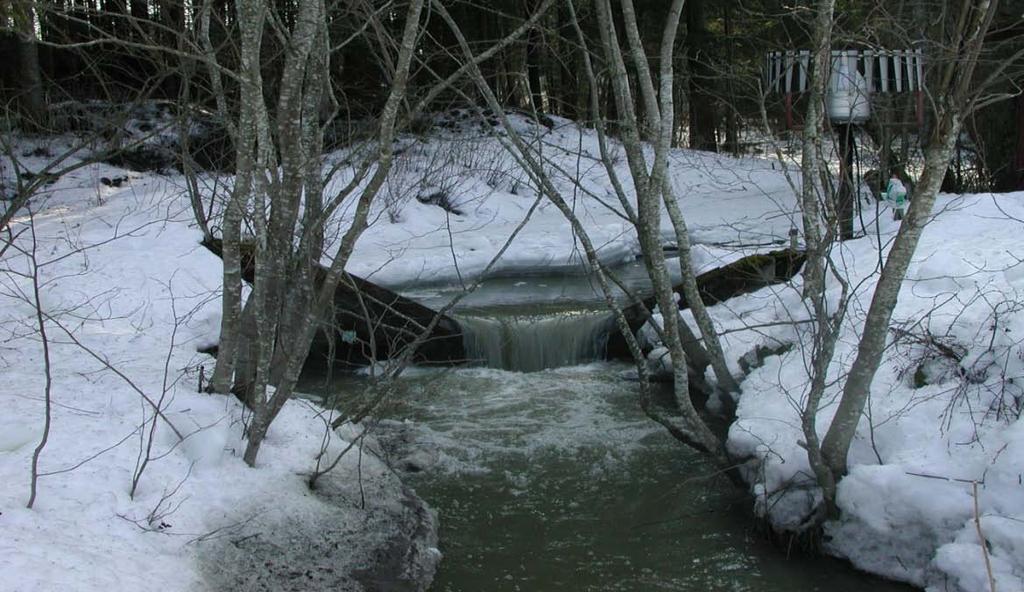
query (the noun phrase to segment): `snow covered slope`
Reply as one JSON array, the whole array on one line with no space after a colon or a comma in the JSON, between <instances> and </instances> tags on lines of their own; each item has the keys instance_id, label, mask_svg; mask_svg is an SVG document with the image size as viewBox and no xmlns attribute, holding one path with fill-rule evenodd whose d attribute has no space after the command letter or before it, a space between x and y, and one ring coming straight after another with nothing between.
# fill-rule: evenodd
<instances>
[{"instance_id":1,"label":"snow covered slope","mask_svg":"<svg viewBox=\"0 0 1024 592\"><path fill-rule=\"evenodd\" d=\"M940 196L934 221L927 227L901 292L884 361L872 385L871 399L851 451L851 474L839 484L838 500L843 519L827 525L827 549L864 569L935 590L989 591L989 579L975 520L977 510L997 590L1024 590L1024 421L1020 420L1024 397L1024 265L1019 237L1024 230L1024 193L1001 195ZM809 318L796 283L768 288L712 309L727 334L724 341L733 362L757 346L768 348L791 345L783 354L767 356L743 381L737 420L729 433L733 452L760 458L754 488L759 508L777 525L796 529L817 497L803 448L799 414L808 385L809 329L796 322ZM839 380L853 359L879 266L879 241L887 248L898 224L883 210L877 234L843 244L836 256L856 291L829 376ZM832 382L817 425L823 437L843 383ZM829 286L831 302L837 302L839 286L834 282ZM746 325L781 324L742 331Z\"/></svg>"},{"instance_id":2,"label":"snow covered slope","mask_svg":"<svg viewBox=\"0 0 1024 592\"><path fill-rule=\"evenodd\" d=\"M314 467L325 436L325 411L300 399L289 402L271 428L255 470L242 463L244 411L235 398L196 393L201 370L212 372L212 359L195 351L217 339L221 261L201 247L180 178L131 173L103 165L91 165L61 178L33 201L37 258L51 359L53 411L49 439L39 458L41 475L34 509L28 509L31 458L44 428L44 361L34 310L30 259L11 248L0 263L0 479L0 589L13 591L204 590L210 581L230 579L201 565L201 558L225 545L279 544L269 533L294 540L307 522L329 519L348 524L349 538L339 553L354 564L373 564L368 555L398 526L379 517L404 510L402 485L388 468L370 456L362 457L361 480L356 477L356 454L339 465L333 503L311 493L304 478ZM32 250L28 215L17 218L14 227L20 249ZM129 492L152 435L152 447L133 498ZM347 443L334 434L327 450L334 455ZM153 430L153 411L143 394L163 410ZM129 177L115 188L100 182L100 178ZM343 575L346 562L337 559L330 568ZM30 166L42 166L44 156L25 158ZM371 500L366 511L357 509L362 495Z\"/></svg>"},{"instance_id":3,"label":"snow covered slope","mask_svg":"<svg viewBox=\"0 0 1024 592\"><path fill-rule=\"evenodd\" d=\"M538 198L537 189L495 136L504 133L457 110L438 117L435 129L427 136L404 136L396 164L371 216L372 224L357 246L348 270L385 284L449 281L479 273L499 250ZM699 264L709 266L736 258L742 250L770 249L773 243L787 241L790 227L799 227L795 201L777 163L676 149L671 155L671 177L689 226ZM546 169L565 200L574 207L604 261L610 264L633 260L640 252L635 232L627 220L600 157L596 131L554 116L550 128L519 114L512 114L511 123L543 153ZM537 210L494 269L496 273L540 268L579 268L584 256L575 236L554 205L542 199ZM635 209L635 200L624 153L618 143L610 142L615 171ZM662 217L662 236L667 246L676 242L668 216ZM431 202L442 195L452 212ZM349 179L342 173L332 186L339 187Z\"/></svg>"}]
</instances>

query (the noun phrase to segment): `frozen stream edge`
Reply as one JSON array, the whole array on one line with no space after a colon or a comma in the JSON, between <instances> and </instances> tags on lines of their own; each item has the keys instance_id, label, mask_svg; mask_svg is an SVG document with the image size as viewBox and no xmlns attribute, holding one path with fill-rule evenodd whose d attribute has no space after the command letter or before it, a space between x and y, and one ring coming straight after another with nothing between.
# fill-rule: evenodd
<instances>
[{"instance_id":1,"label":"frozen stream edge","mask_svg":"<svg viewBox=\"0 0 1024 592\"><path fill-rule=\"evenodd\" d=\"M219 590L321 592L331 591L372 592L382 589L397 592L422 592L430 588L441 557L438 547L438 521L434 511L367 449L360 455L355 449L350 454L354 465L362 455L360 467L341 467L319 479L317 487L298 499L278 500L256 500L250 506L236 510L237 520L251 519L249 530L257 534L242 538L222 537L210 542L201 555L200 570L210 589Z\"/></svg>"}]
</instances>

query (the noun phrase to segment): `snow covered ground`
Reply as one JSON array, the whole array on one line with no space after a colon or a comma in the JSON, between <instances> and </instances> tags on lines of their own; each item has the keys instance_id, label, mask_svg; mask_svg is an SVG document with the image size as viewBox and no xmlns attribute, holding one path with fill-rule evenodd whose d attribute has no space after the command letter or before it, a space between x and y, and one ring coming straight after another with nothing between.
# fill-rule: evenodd
<instances>
[{"instance_id":1,"label":"snow covered ground","mask_svg":"<svg viewBox=\"0 0 1024 592\"><path fill-rule=\"evenodd\" d=\"M54 409L50 440L43 452L36 508L27 511L30 461L42 430L43 357L35 321L27 256L10 251L3 256L0 284L0 354L5 412L0 418L0 580L19 590L119 590L160 584L168 590L198 590L209 584L198 558L210 540L243 540L263 526L317 513L325 502L304 487L325 433L322 410L304 401L290 401L272 428L255 470L241 463L243 412L234 399L195 393L200 366L210 373L213 361L195 350L217 339L220 261L199 246L181 177L131 173L105 165L90 165L57 180L34 203L43 306L49 315ZM1018 240L1024 221L1024 195L943 197L935 223L927 230L895 315L905 332L891 350L873 388L871 419L854 445L852 474L839 486L843 520L829 525L827 549L866 569L938 590L988 590L987 577L974 523L974 488L998 590L1024 590L1024 427L1019 419L1023 324L1018 320L1024 277ZM449 114L438 134L404 137L402 153L348 270L389 285L446 282L480 273L537 198L536 189L478 125ZM762 458L758 502L782 525L807 509L806 468L796 415L807 378L800 350L808 335L795 322L806 318L797 283L771 287L712 308L737 375L743 371L737 361L758 345L796 344L784 354L768 357L746 377L730 444L734 450ZM785 240L796 220L793 196L776 162L678 151L672 154L672 177L704 269ZM558 186L577 209L606 262L632 260L639 251L635 234L621 215L592 132L556 118L550 130L520 117L516 125L542 138ZM554 206L543 203L496 268L500 274L544 267L579 268L576 239ZM861 295L849 316L834 368L837 377L853 355L879 256L875 235L845 244L841 260ZM150 457L133 499L129 494L153 424L152 410L139 391L161 405L166 421L158 418ZM376 474L382 504L402 494L386 469L364 458L363 471ZM896 229L883 210L879 234L884 244ZM44 165L46 151L23 158L30 168ZM615 166L629 191L623 156ZM350 462L339 469L342 480L356 470ZM128 175L119 188L100 181ZM335 452L345 442L334 435L329 446ZM665 244L675 239L665 220ZM338 163L345 153L334 153L326 164ZM58 321L82 343L73 344ZM828 405L818 425L827 426ZM942 354L957 351L955 364ZM22 216L14 232L28 227Z\"/></svg>"},{"instance_id":2,"label":"snow covered ground","mask_svg":"<svg viewBox=\"0 0 1024 592\"><path fill-rule=\"evenodd\" d=\"M53 410L49 439L39 458L38 495L33 509L28 509L31 458L43 431L44 357L36 323L29 257L10 248L0 264L0 389L0 533L0 589L13 591L167 590L196 591L217 583L241 581L232 570L200 560L251 544L299 546L303 535L324 537L324 522L343 525L341 556L353 565L374 563L368 554L403 526L384 519L406 513L406 498L398 478L380 461L364 455L357 479L357 454L347 456L329 482L330 500L311 493L305 481L325 443L327 412L302 400L289 401L271 429L255 470L242 463L244 410L235 398L196 393L200 372L211 373L213 359L195 351L217 339L221 261L201 247L180 178L133 173L103 165L89 165L60 179L33 201L40 292L50 350ZM27 215L13 225L20 249L32 250ZM333 457L347 444L340 436L332 434L326 450ZM343 576L345 562L336 558L329 567L337 577ZM100 178L129 177L116 188L101 183ZM30 167L42 166L45 156L25 158ZM160 407L163 419L154 420L153 408L142 395Z\"/></svg>"},{"instance_id":3,"label":"snow covered ground","mask_svg":"<svg viewBox=\"0 0 1024 592\"><path fill-rule=\"evenodd\" d=\"M451 281L480 273L501 248L538 197L536 188L494 137L494 130L457 110L438 118L439 133L403 137L395 168L370 219L375 220L358 244L348 270L387 285ZM790 227L800 227L793 197L778 164L768 160L742 159L677 149L671 154L672 179L683 206L699 266L711 268L758 249L770 249L787 240ZM518 114L510 117L513 126L540 147L549 174L565 200L574 207L604 262L611 264L635 260L640 251L635 231L625 218L600 155L596 132L554 116L550 129ZM492 271L496 273L557 268L580 269L584 256L576 238L554 205L545 199ZM619 144L610 144L617 175L635 208L625 156ZM420 202L438 194L447 196L457 215L439 206ZM662 233L665 245L675 244L675 235L667 216L663 216ZM334 182L336 187L348 180L342 175Z\"/></svg>"},{"instance_id":4,"label":"snow covered ground","mask_svg":"<svg viewBox=\"0 0 1024 592\"><path fill-rule=\"evenodd\" d=\"M1024 423L1020 419L1024 398L1024 317L1024 275L1019 237L1024 228L1024 194L940 196L934 221L927 227L901 292L885 359L873 384L869 408L851 450L851 474L839 484L838 500L843 519L826 526L826 549L864 569L935 590L990 590L988 575L975 521L977 511L997 590L1024 590ZM734 453L759 457L753 490L760 510L780 526L796 528L815 499L798 416L809 383L804 356L810 347L809 329L797 322L809 318L798 277L792 284L767 288L713 307L731 362L758 347L788 350L768 357L743 380L737 422L731 427L729 444ZM883 209L876 233L844 244L836 256L856 291L829 376L839 379L853 359L879 266L879 241L887 247L898 226ZM842 382L832 382L818 424L822 437L828 426ZM829 285L831 302L838 300L838 283Z\"/></svg>"}]
</instances>

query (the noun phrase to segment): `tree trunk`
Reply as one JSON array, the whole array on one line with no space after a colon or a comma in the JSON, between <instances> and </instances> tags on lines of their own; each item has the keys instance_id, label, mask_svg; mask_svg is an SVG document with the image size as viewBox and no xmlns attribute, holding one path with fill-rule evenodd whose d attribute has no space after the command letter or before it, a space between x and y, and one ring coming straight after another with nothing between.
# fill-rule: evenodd
<instances>
[{"instance_id":1,"label":"tree trunk","mask_svg":"<svg viewBox=\"0 0 1024 592\"><path fill-rule=\"evenodd\" d=\"M134 19L143 20L148 18L148 0L130 0L130 14Z\"/></svg>"},{"instance_id":2,"label":"tree trunk","mask_svg":"<svg viewBox=\"0 0 1024 592\"><path fill-rule=\"evenodd\" d=\"M649 135L655 140L654 160L649 173L644 152L629 79L615 29L609 0L599 0L598 8L602 42L610 69L613 90L622 128L621 136L636 193L637 207L636 229L658 305L665 320L663 324L664 344L668 349L673 364L675 401L681 415L682 424L674 434L694 446L708 452L720 463L727 464L728 458L721 443L700 417L689 398L687 360L676 318L678 311L662 246L660 228L661 205L668 192L668 152L674 127L673 70L671 57L682 5L681 0L674 1L669 11L661 46L662 53L659 91L656 97L637 31L635 13L630 2L623 2L624 26L634 65L641 74L639 82L640 95L648 113L649 129L657 131ZM683 266L693 265L688 261L681 259Z\"/></svg>"},{"instance_id":3,"label":"tree trunk","mask_svg":"<svg viewBox=\"0 0 1024 592\"><path fill-rule=\"evenodd\" d=\"M240 106L238 122L235 127L236 163L235 183L225 208L222 231L222 253L223 271L222 314L217 363L210 384L211 392L225 393L231 390L240 340L241 311L242 263L240 248L242 217L250 201L259 140L257 121L259 106L263 101L262 78L260 69L262 28L265 15L262 3L254 0L238 10L241 35L241 65ZM247 375L234 378L234 384L242 383L247 391L252 390L254 380ZM246 340L248 357L252 355L251 347L256 344ZM218 96L218 104L223 105L227 103L226 97ZM219 82L219 78L213 77L214 82ZM215 89L222 90L217 83Z\"/></svg>"},{"instance_id":4,"label":"tree trunk","mask_svg":"<svg viewBox=\"0 0 1024 592\"><path fill-rule=\"evenodd\" d=\"M736 74L735 70L737 63L735 55L735 43L732 37L733 34L731 0L727 0L722 3L724 32L725 42L728 48L727 60L729 69L726 73L726 94L731 99L737 96L734 81ZM732 104L725 104L726 112L724 116L725 124L725 150L736 157L740 157L739 122L737 113L738 107Z\"/></svg>"},{"instance_id":5,"label":"tree trunk","mask_svg":"<svg viewBox=\"0 0 1024 592\"><path fill-rule=\"evenodd\" d=\"M931 90L939 109L925 156L924 173L884 265L869 308L857 354L849 372L837 411L822 444L822 453L833 475L839 478L847 473L847 456L885 348L889 325L901 286L924 227L930 219L933 206L959 135L964 117L981 91L974 87L973 75L998 5L995 0L962 0L956 28L944 46L945 55L938 58L942 66L941 76Z\"/></svg>"},{"instance_id":6,"label":"tree trunk","mask_svg":"<svg viewBox=\"0 0 1024 592\"><path fill-rule=\"evenodd\" d=\"M254 301L250 299L245 305L239 316L235 329L237 346L231 360L233 371L233 380L230 390L251 409L255 409L254 386L256 379L256 367L258 356L258 330L256 324ZM218 353L218 362L222 354Z\"/></svg>"},{"instance_id":7,"label":"tree trunk","mask_svg":"<svg viewBox=\"0 0 1024 592\"><path fill-rule=\"evenodd\" d=\"M1024 190L1024 94L1018 96L1014 102L1016 107L1016 132L1015 155L1012 167L1012 174L1010 186L1011 190L1018 191ZM1024 86L1024 79L1020 82Z\"/></svg>"},{"instance_id":8,"label":"tree trunk","mask_svg":"<svg viewBox=\"0 0 1024 592\"><path fill-rule=\"evenodd\" d=\"M262 443L272 422L292 395L320 322L333 302L335 290L345 273L344 269L359 237L367 227L370 207L391 168L393 160L394 141L399 108L406 96L410 67L420 29L420 18L424 0L411 0L407 11L390 91L379 119L378 150L379 158L373 175L361 190L351 224L341 239L338 249L311 306L307 307L295 326L281 328L286 334L287 350L280 350L287 356L276 389L269 399L259 398L249 429L244 461L254 467ZM293 101L301 98L291 95L301 88L291 83L294 77L304 74L294 69L310 67L310 51L325 51L329 43L317 44L315 35L308 38L303 34L296 34L296 41L301 45L289 54L289 59L297 59L298 64L284 70L278 112L279 133L281 145L281 169L284 173L282 183L289 184L291 175L309 165L319 168L320 157L302 159L293 135L299 132L291 126L301 127L301 101L298 102L299 113L292 113L296 106ZM316 22L326 9L320 1L311 15L305 12L309 5L301 6L295 28L309 26L309 16L316 31L320 32ZM257 368L257 390L265 376L265 369ZM284 218L294 222L295 211L285 207ZM260 364L270 364L270 356L261 350ZM271 327L260 327L264 344ZM304 174L299 183L300 194L306 178ZM292 229L288 228L288 242L291 243ZM256 320L262 321L259 308ZM274 272L267 277L273 282ZM273 237L276 243L282 237Z\"/></svg>"},{"instance_id":9,"label":"tree trunk","mask_svg":"<svg viewBox=\"0 0 1024 592\"><path fill-rule=\"evenodd\" d=\"M185 24L184 0L159 0L164 24L166 28L162 36L165 47L181 50L184 46ZM165 97L175 101L180 95L181 79L180 74L174 71L177 61L171 57L164 57L163 62L163 67L169 70L163 79L162 88Z\"/></svg>"},{"instance_id":10,"label":"tree trunk","mask_svg":"<svg viewBox=\"0 0 1024 592\"><path fill-rule=\"evenodd\" d=\"M689 87L689 115L690 149L717 152L717 139L716 135L717 121L716 99L711 91L715 74L710 63L708 36L705 19L704 0L690 0L686 3L687 23L687 45L689 69L688 83Z\"/></svg>"},{"instance_id":11,"label":"tree trunk","mask_svg":"<svg viewBox=\"0 0 1024 592\"><path fill-rule=\"evenodd\" d=\"M855 210L858 205L858 199L854 176L854 154L856 138L854 134L854 126L850 124L836 125L835 130L838 136L840 163L840 175L836 206L840 239L849 240L854 238L854 224Z\"/></svg>"},{"instance_id":12,"label":"tree trunk","mask_svg":"<svg viewBox=\"0 0 1024 592\"><path fill-rule=\"evenodd\" d=\"M831 511L834 507L835 491L835 478L822 457L817 431L817 416L825 389L828 369L833 357L844 311L840 305L834 319L830 315L825 298L825 273L834 236L834 225L830 222L828 188L823 179L827 173L827 167L821 160L824 123L824 103L831 65L831 38L834 21L835 0L820 0L817 6L812 37L813 48L809 76L810 94L803 135L801 162L802 183L800 200L806 257L803 297L810 302L814 317L814 329L811 368L811 383L801 413L801 427L806 445L808 461L817 483L821 487L826 508ZM826 215L822 215L823 205Z\"/></svg>"},{"instance_id":13,"label":"tree trunk","mask_svg":"<svg viewBox=\"0 0 1024 592\"><path fill-rule=\"evenodd\" d=\"M14 9L17 32L17 54L21 87L19 99L19 106L26 130L40 130L46 127L46 107L43 91L38 49L35 27L35 13L30 2L23 2Z\"/></svg>"},{"instance_id":14,"label":"tree trunk","mask_svg":"<svg viewBox=\"0 0 1024 592\"><path fill-rule=\"evenodd\" d=\"M526 67L528 76L529 94L533 109L540 113L545 111L544 99L545 89L543 85L543 75L547 53L545 43L543 31L540 24L530 30L527 36L526 51ZM525 4L527 19L537 8L536 2L530 1Z\"/></svg>"},{"instance_id":15,"label":"tree trunk","mask_svg":"<svg viewBox=\"0 0 1024 592\"><path fill-rule=\"evenodd\" d=\"M942 123L942 129L937 131L941 139L927 151L924 174L884 265L865 322L864 331L858 346L858 353L848 375L841 400L827 434L822 443L822 453L833 474L838 477L846 474L848 451L870 392L870 387L884 352L891 318L901 287L921 234L931 216L931 212L951 156L960 125L958 116L949 116Z\"/></svg>"}]
</instances>

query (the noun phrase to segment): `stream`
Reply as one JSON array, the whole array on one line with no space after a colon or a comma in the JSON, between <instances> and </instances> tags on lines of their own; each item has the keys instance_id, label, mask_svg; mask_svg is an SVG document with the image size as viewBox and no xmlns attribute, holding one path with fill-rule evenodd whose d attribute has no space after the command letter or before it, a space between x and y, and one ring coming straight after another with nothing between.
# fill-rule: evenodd
<instances>
[{"instance_id":1,"label":"stream","mask_svg":"<svg viewBox=\"0 0 1024 592\"><path fill-rule=\"evenodd\" d=\"M885 592L909 589L865 575L836 560L786 553L763 539L746 510L750 500L723 478L714 476L714 468L698 453L678 442L641 412L628 363L601 361L610 316L600 309L585 278L566 276L491 280L454 312L466 330L466 349L480 366L455 368L410 368L399 380L370 435L371 444L440 515L442 562L431 590L438 592L569 591L774 591ZM340 375L310 378L304 389L346 403L365 386L366 376ZM451 286L402 291L432 307L458 289Z\"/></svg>"}]
</instances>

